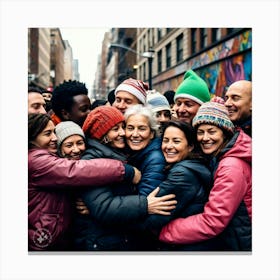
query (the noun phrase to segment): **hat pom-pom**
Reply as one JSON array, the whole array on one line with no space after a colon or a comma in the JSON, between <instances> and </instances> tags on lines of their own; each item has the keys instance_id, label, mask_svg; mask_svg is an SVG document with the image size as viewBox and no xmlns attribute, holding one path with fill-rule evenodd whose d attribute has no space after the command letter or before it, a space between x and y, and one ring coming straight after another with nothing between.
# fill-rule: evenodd
<instances>
[{"instance_id":1,"label":"hat pom-pom","mask_svg":"<svg viewBox=\"0 0 280 280\"><path fill-rule=\"evenodd\" d=\"M215 97L211 98L211 100L209 101L214 102L221 104L223 104L224 106L225 102L223 98L218 96L213 96Z\"/></svg>"}]
</instances>

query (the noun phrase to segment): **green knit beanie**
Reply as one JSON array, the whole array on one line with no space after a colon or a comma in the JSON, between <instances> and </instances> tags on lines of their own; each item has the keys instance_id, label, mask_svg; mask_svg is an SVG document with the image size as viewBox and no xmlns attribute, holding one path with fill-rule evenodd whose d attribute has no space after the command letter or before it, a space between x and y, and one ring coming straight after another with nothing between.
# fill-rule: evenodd
<instances>
[{"instance_id":1,"label":"green knit beanie","mask_svg":"<svg viewBox=\"0 0 280 280\"><path fill-rule=\"evenodd\" d=\"M188 98L196 102L201 105L202 104L206 102L210 101L210 95L208 87L205 81L201 78L192 70L189 70L185 73L183 82L179 85L175 93L174 98L174 102L178 98Z\"/></svg>"}]
</instances>

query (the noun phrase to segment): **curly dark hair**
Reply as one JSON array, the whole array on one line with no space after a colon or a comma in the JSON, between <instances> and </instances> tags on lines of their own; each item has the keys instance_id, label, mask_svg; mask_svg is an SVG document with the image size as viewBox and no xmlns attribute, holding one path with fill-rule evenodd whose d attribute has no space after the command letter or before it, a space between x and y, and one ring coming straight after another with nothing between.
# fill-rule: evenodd
<instances>
[{"instance_id":1,"label":"curly dark hair","mask_svg":"<svg viewBox=\"0 0 280 280\"><path fill-rule=\"evenodd\" d=\"M79 95L88 95L88 90L85 85L86 84L75 80L67 80L69 81L65 81L53 89L51 102L52 104L52 108L55 114L60 118L62 118L62 114L61 112L63 109L70 112L74 102L72 97Z\"/></svg>"},{"instance_id":2,"label":"curly dark hair","mask_svg":"<svg viewBox=\"0 0 280 280\"><path fill-rule=\"evenodd\" d=\"M34 146L32 143L36 138L44 129L47 125L48 123L51 119L49 115L40 113L31 113L29 114L28 115L28 149L32 148Z\"/></svg>"}]
</instances>

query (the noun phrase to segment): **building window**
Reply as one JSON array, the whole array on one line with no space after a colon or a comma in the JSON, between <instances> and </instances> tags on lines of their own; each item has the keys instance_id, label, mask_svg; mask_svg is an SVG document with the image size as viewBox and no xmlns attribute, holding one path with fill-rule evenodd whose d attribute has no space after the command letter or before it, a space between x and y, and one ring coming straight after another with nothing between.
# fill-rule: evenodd
<instances>
[{"instance_id":1,"label":"building window","mask_svg":"<svg viewBox=\"0 0 280 280\"><path fill-rule=\"evenodd\" d=\"M207 45L207 29L205 28L201 28L200 31L200 49L202 49L206 47Z\"/></svg>"},{"instance_id":2,"label":"building window","mask_svg":"<svg viewBox=\"0 0 280 280\"><path fill-rule=\"evenodd\" d=\"M159 74L162 70L162 51L160 50L157 54L157 62L158 68L157 66L158 70L158 72Z\"/></svg>"},{"instance_id":3,"label":"building window","mask_svg":"<svg viewBox=\"0 0 280 280\"><path fill-rule=\"evenodd\" d=\"M179 35L176 39L176 57L177 63L183 60L183 34Z\"/></svg>"},{"instance_id":4,"label":"building window","mask_svg":"<svg viewBox=\"0 0 280 280\"><path fill-rule=\"evenodd\" d=\"M138 70L139 78L141 81L142 79L142 66L143 65L139 66Z\"/></svg>"},{"instance_id":5,"label":"building window","mask_svg":"<svg viewBox=\"0 0 280 280\"><path fill-rule=\"evenodd\" d=\"M169 33L171 30L171 28L166 28L166 33Z\"/></svg>"},{"instance_id":6,"label":"building window","mask_svg":"<svg viewBox=\"0 0 280 280\"><path fill-rule=\"evenodd\" d=\"M143 63L143 81L147 80L146 79L146 63Z\"/></svg>"},{"instance_id":7,"label":"building window","mask_svg":"<svg viewBox=\"0 0 280 280\"><path fill-rule=\"evenodd\" d=\"M195 28L191 28L191 54L192 54L196 53L197 47L197 29Z\"/></svg>"},{"instance_id":8,"label":"building window","mask_svg":"<svg viewBox=\"0 0 280 280\"><path fill-rule=\"evenodd\" d=\"M214 43L220 40L221 38L221 29L219 28L212 28L212 32L211 39L212 43Z\"/></svg>"},{"instance_id":9,"label":"building window","mask_svg":"<svg viewBox=\"0 0 280 280\"><path fill-rule=\"evenodd\" d=\"M162 37L162 29L160 28L158 28L158 40L159 42Z\"/></svg>"},{"instance_id":10,"label":"building window","mask_svg":"<svg viewBox=\"0 0 280 280\"><path fill-rule=\"evenodd\" d=\"M169 43L166 47L166 68L172 67L171 66L171 43Z\"/></svg>"},{"instance_id":11,"label":"building window","mask_svg":"<svg viewBox=\"0 0 280 280\"><path fill-rule=\"evenodd\" d=\"M230 34L234 32L235 30L235 28L227 28L227 34Z\"/></svg>"}]
</instances>

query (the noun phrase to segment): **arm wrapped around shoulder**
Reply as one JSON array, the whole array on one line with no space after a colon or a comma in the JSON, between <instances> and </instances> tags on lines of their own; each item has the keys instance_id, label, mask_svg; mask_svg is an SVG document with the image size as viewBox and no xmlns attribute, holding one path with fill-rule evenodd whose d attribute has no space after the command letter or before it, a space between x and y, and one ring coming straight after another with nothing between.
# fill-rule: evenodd
<instances>
[{"instance_id":1,"label":"arm wrapped around shoulder","mask_svg":"<svg viewBox=\"0 0 280 280\"><path fill-rule=\"evenodd\" d=\"M124 165L121 161L112 159L104 159L78 160L76 161L60 158L43 150L37 150L28 154L28 169L29 183L35 187L63 188L68 187L78 187L99 186L116 182L120 182L124 180L125 176L125 169Z\"/></svg>"}]
</instances>

